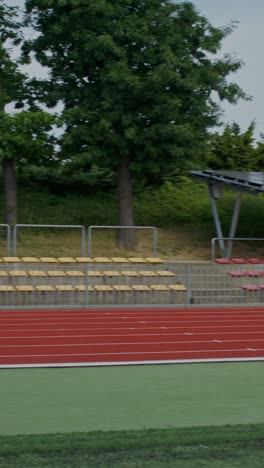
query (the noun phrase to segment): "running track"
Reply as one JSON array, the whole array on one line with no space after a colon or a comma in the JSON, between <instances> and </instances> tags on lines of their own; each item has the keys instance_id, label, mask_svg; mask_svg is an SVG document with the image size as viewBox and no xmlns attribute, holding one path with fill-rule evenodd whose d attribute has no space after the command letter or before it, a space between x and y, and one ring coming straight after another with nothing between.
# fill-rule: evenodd
<instances>
[{"instance_id":1,"label":"running track","mask_svg":"<svg viewBox=\"0 0 264 468\"><path fill-rule=\"evenodd\" d=\"M0 368L25 367L47 367L150 364L194 362L249 361L264 360L264 309L258 308L153 309L149 309L47 310L0 310Z\"/></svg>"}]
</instances>

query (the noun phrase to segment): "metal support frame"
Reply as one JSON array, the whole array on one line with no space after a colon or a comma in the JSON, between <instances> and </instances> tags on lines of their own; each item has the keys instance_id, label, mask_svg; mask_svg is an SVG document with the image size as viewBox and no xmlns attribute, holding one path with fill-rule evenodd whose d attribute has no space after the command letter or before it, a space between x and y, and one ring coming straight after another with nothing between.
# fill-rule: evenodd
<instances>
[{"instance_id":1,"label":"metal support frame","mask_svg":"<svg viewBox=\"0 0 264 468\"><path fill-rule=\"evenodd\" d=\"M238 223L240 213L242 197L242 192L238 191L236 200L234 205L232 217L228 237L224 237L221 223L219 215L217 206L216 199L222 198L224 189L224 187L220 187L210 183L208 185L210 197L213 216L217 235L217 239L219 244L220 253L221 257L229 259L232 255L233 239L234 239Z\"/></svg>"},{"instance_id":2,"label":"metal support frame","mask_svg":"<svg viewBox=\"0 0 264 468\"><path fill-rule=\"evenodd\" d=\"M232 249L233 243L232 239L235 237L240 211L241 207L242 195L242 193L238 191L236 201L234 206L232 218L230 228L227 245L226 252L226 258L230 258L232 253Z\"/></svg>"},{"instance_id":3,"label":"metal support frame","mask_svg":"<svg viewBox=\"0 0 264 468\"><path fill-rule=\"evenodd\" d=\"M212 211L216 230L218 239L219 239L219 248L221 253L221 257L225 255L225 244L223 238L224 238L221 223L219 216L216 200L216 198L220 198L220 196L216 196L215 190L215 186L212 184L208 184L208 186L210 197Z\"/></svg>"}]
</instances>

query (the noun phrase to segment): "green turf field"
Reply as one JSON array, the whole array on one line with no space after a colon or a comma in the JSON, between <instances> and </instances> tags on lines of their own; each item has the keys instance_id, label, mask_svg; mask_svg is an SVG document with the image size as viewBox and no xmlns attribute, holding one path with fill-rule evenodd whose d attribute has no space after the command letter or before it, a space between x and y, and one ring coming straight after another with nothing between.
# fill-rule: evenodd
<instances>
[{"instance_id":1,"label":"green turf field","mask_svg":"<svg viewBox=\"0 0 264 468\"><path fill-rule=\"evenodd\" d=\"M31 369L0 370L0 434L34 434L119 430L155 428L183 427L233 424L264 423L264 407L263 403L264 387L264 362L243 363L147 366L110 367L98 368Z\"/></svg>"}]
</instances>

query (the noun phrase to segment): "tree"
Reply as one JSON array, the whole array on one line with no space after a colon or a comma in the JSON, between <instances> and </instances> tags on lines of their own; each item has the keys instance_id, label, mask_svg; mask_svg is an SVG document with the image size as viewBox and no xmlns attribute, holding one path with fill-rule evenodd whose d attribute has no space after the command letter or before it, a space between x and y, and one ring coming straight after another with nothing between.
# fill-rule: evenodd
<instances>
[{"instance_id":1,"label":"tree","mask_svg":"<svg viewBox=\"0 0 264 468\"><path fill-rule=\"evenodd\" d=\"M209 147L209 153L207 163L211 169L219 170L220 169L224 170L253 171L258 169L258 157L254 142L254 133L255 125L253 121L245 132L241 132L239 125L235 123L226 126L222 134L215 133L211 137Z\"/></svg>"},{"instance_id":2,"label":"tree","mask_svg":"<svg viewBox=\"0 0 264 468\"><path fill-rule=\"evenodd\" d=\"M4 5L0 5L0 156L2 167L4 181L5 201L5 222L11 226L16 223L17 215L17 197L16 166L26 164L33 160L41 162L41 158L49 159L53 150L53 137L48 133L51 129L55 121L53 116L46 112L42 112L33 105L34 112L30 108L26 109L26 104L31 101L31 96L29 100L26 75L19 71L19 61L12 60L10 51L7 47L8 42L17 46L21 40L19 29L21 25L17 21L17 9L13 7L7 7ZM14 108L13 112L7 112L6 107L8 104L12 104Z\"/></svg>"},{"instance_id":3,"label":"tree","mask_svg":"<svg viewBox=\"0 0 264 468\"><path fill-rule=\"evenodd\" d=\"M227 82L228 75L240 68L241 62L229 56L218 59L213 56L219 51L222 40L233 28L214 28L189 2L175 3L169 0L41 0L26 0L27 22L39 33L37 38L24 44L25 56L33 51L37 60L50 69L50 78L46 82L34 81L35 91L50 107L62 100L64 107L63 114L66 130L61 142L62 152L67 158L80 153L84 159L92 157L94 161L101 160L117 171L117 188L119 204L119 225L134 225L132 190L133 174L153 173L163 171L169 172L171 165L181 167L189 164L197 148L201 146L208 128L217 124L220 117L220 108L213 98L214 91L220 99L235 103L244 94L236 84ZM133 230L121 230L120 245L127 247L134 246L135 240Z\"/></svg>"},{"instance_id":4,"label":"tree","mask_svg":"<svg viewBox=\"0 0 264 468\"><path fill-rule=\"evenodd\" d=\"M52 160L54 152L54 137L49 133L55 120L53 116L46 112L41 112L20 111L22 112L10 114L1 111L0 118L0 155L2 166L4 180L5 202L5 222L11 226L15 224L17 220L17 193L16 170L17 166L21 167L33 162L47 165L50 160Z\"/></svg>"}]
</instances>

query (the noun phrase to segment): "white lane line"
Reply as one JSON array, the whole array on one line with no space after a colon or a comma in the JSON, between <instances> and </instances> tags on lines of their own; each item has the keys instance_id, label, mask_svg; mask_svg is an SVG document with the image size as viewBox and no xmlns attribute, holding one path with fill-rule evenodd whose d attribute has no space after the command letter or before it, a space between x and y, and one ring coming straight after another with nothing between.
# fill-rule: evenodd
<instances>
[{"instance_id":1,"label":"white lane line","mask_svg":"<svg viewBox=\"0 0 264 468\"><path fill-rule=\"evenodd\" d=\"M130 319L130 323L134 323L141 319L149 323L163 323L165 322L195 324L200 323L208 323L209 319L201 319L198 317L193 318L193 317L188 318L180 319L174 316L170 317L163 316L155 317L142 317L142 315L138 317L125 317ZM28 322L37 325L50 323L53 324L69 323L76 322L77 317L73 316L69 317L63 317L60 321L58 317L50 317L46 320L34 316L28 320L18 319L14 319L10 321L10 317L5 318L0 321L1 324L4 325L12 324L13 321L16 324L23 324ZM264 322L264 313L263 316L254 318L254 317L226 320L225 318L221 318L210 321L212 325L220 323L232 322L241 323L245 323ZM105 316L95 318L86 316L77 321L80 323L101 324L106 318ZM107 324L108 323L120 323L120 317L107 317Z\"/></svg>"},{"instance_id":2,"label":"white lane line","mask_svg":"<svg viewBox=\"0 0 264 468\"><path fill-rule=\"evenodd\" d=\"M146 346L151 345L174 345L183 344L187 345L194 344L199 344L222 343L250 343L255 342L264 343L264 340L258 339L250 340L252 339L247 339L243 340L209 340L171 341L156 341L150 342L146 341L140 342L119 342L87 343L73 343L65 344L67 343L41 344L14 344L0 345L0 348L27 348L62 347L71 347L90 346L94 346L98 347L103 346L132 346L130 345L137 346L142 345Z\"/></svg>"},{"instance_id":3,"label":"white lane line","mask_svg":"<svg viewBox=\"0 0 264 468\"><path fill-rule=\"evenodd\" d=\"M186 332L172 333L129 333L107 334L73 334L45 335L10 335L0 336L0 340L4 340L15 339L17 340L22 339L38 339L63 338L94 338L117 337L138 337L171 336L198 336L202 335L215 336L217 337L218 334L214 332L208 332L192 333ZM240 335L254 335L256 334L264 336L264 331L243 331L239 332L235 331L233 332L220 332L219 335L233 335L231 336ZM169 329L166 327L160 327L163 329ZM129 328L130 331L134 329ZM56 333L58 330L56 328Z\"/></svg>"},{"instance_id":4,"label":"white lane line","mask_svg":"<svg viewBox=\"0 0 264 468\"><path fill-rule=\"evenodd\" d=\"M229 325L211 326L213 325L205 326L207 325L199 326L175 326L161 327L169 330L180 330L191 329L191 330L200 329L202 330L209 329L214 331L210 332L208 334L216 333L216 330L221 329L231 328L232 332L227 332L231 334L235 333L241 333L237 330L241 328L246 328L247 330L251 328L255 328L258 326L255 324L253 325L237 325L234 330L234 325ZM122 327L109 327L109 324L104 324L104 327L91 327L93 326L85 327L73 327L61 328L56 327L55 331L64 331L68 330L72 331L85 330L97 330L101 331L105 329L112 330L159 330L162 328L159 326L135 327L120 326ZM19 328L1 329L0 333L13 332L17 332L48 331L55 330L52 323L49 328L22 328L24 327ZM199 334L204 334L203 330L202 332L196 332ZM235 330L235 332L232 331Z\"/></svg>"},{"instance_id":5,"label":"white lane line","mask_svg":"<svg viewBox=\"0 0 264 468\"><path fill-rule=\"evenodd\" d=\"M239 348L237 349L215 349L209 350L211 349L201 350L188 350L184 351L180 350L162 351L147 351L115 352L89 353L68 353L64 354L59 353L47 354L29 354L7 355L0 355L0 358L20 358L31 357L29 358L36 357L54 357L61 356L59 357L88 356L109 356L132 355L152 355L181 354L212 353L229 353L244 352L249 350L243 348ZM258 348L254 350L255 352L264 351L264 348Z\"/></svg>"}]
</instances>

